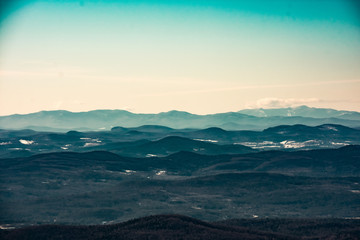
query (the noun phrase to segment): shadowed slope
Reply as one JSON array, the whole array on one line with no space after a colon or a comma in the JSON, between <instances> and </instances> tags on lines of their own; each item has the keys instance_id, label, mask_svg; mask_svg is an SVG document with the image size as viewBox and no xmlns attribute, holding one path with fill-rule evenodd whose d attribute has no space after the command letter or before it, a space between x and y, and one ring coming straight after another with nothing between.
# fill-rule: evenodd
<instances>
[{"instance_id":1,"label":"shadowed slope","mask_svg":"<svg viewBox=\"0 0 360 240\"><path fill-rule=\"evenodd\" d=\"M39 240L44 239L51 240L74 239L80 240L121 239L173 239L171 240L184 239L194 240L197 239L210 239L214 240L223 239L242 239L246 240L255 239L298 239L298 238L265 232L257 231L239 227L234 227L213 223L209 223L192 218L178 215L160 215L141 218L114 225L100 226L67 226L51 225L25 228L8 231L0 231L0 237L5 240L15 240L19 239L34 240Z\"/></svg>"},{"instance_id":2,"label":"shadowed slope","mask_svg":"<svg viewBox=\"0 0 360 240\"><path fill-rule=\"evenodd\" d=\"M135 240L140 239L167 239L171 240L186 239L192 240L203 239L210 239L214 240L227 239L259 240L272 239L336 239L340 240L345 239L357 239L360 232L360 222L356 220L332 219L243 219L237 219L213 223L201 221L194 218L178 215L157 215L140 218L117 224L99 226L71 226L51 225L30 227L12 230L0 230L0 238L6 240L40 240L44 239L51 240L73 239L80 240L131 239Z\"/></svg>"}]
</instances>

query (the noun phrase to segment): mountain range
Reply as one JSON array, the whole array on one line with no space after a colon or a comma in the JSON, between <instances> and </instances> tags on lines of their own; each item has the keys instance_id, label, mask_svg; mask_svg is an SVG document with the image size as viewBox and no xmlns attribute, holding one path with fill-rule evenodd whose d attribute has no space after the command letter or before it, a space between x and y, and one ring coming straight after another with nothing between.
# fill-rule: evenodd
<instances>
[{"instance_id":1,"label":"mountain range","mask_svg":"<svg viewBox=\"0 0 360 240\"><path fill-rule=\"evenodd\" d=\"M70 235L77 239L120 239L177 238L199 239L203 238L220 239L299 239L300 233L307 239L344 239L356 236L359 232L358 220L360 209L360 124L359 113L329 109L319 109L302 106L295 108L273 109L251 109L234 112L204 115L198 115L177 111L155 114L137 114L119 110L100 110L77 113L65 111L44 111L32 114L0 116L0 239L7 239L38 239L46 236L50 239L71 239ZM91 226L62 226L66 224Z\"/></svg>"},{"instance_id":2,"label":"mountain range","mask_svg":"<svg viewBox=\"0 0 360 240\"><path fill-rule=\"evenodd\" d=\"M303 106L297 108L244 110L237 112L233 112L202 115L198 115L180 111L172 111L155 114L139 114L133 113L123 110L97 110L86 112L71 112L62 110L52 111L44 111L22 115L18 114L0 117L0 128L7 129L30 129L44 131L56 131L65 132L71 130L88 131L109 130L115 126L130 127L136 127L144 125L160 125L176 129L193 128L202 129L212 127L219 127L228 130L259 130L280 125L287 125L302 124L310 126L315 126L323 124L338 124L351 127L360 127L360 112L341 111L330 109L311 108Z\"/></svg>"}]
</instances>

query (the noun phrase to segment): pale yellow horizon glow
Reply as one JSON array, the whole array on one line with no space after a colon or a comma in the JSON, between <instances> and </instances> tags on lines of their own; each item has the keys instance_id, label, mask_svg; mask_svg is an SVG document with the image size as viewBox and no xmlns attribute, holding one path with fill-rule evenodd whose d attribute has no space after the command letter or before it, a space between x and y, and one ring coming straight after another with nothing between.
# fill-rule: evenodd
<instances>
[{"instance_id":1,"label":"pale yellow horizon glow","mask_svg":"<svg viewBox=\"0 0 360 240\"><path fill-rule=\"evenodd\" d=\"M50 72L20 72L0 71L0 77L6 77L13 80L7 82L5 87L9 91L1 92L1 98L9 102L22 102L14 113L13 108L7 108L1 104L0 116L18 113L23 114L39 111L39 105L41 110L68 110L76 112L100 109L122 109L137 113L156 113L174 110L181 110L199 114L208 114L232 111L237 111L247 108L267 108L290 107L305 105L326 108L331 104L334 109L343 110L359 111L359 101L351 98L357 94L357 90L360 86L360 79L340 80L283 84L245 85L230 83L199 81L192 79L176 79L172 81L141 78L137 79L131 78L121 78L112 76L90 76L79 73L55 76L62 79L57 86L47 80L57 74ZM330 93L335 94L340 91L353 93L347 98L340 98L326 99L326 95ZM283 104L272 106L268 104L267 99L276 99L280 100ZM155 91L149 93L149 89L153 89L155 83L158 86ZM198 106L205 106L200 111ZM84 82L87 86L78 85ZM20 96L31 96L27 99ZM125 85L122 89L120 82ZM87 89L82 93L80 89ZM41 94L43 98L36 98ZM31 94L27 91L32 88ZM285 97L278 98L279 94ZM46 98L47 102L41 102ZM79 94L78 98L74 97ZM22 111L17 109L25 109Z\"/></svg>"},{"instance_id":2,"label":"pale yellow horizon glow","mask_svg":"<svg viewBox=\"0 0 360 240\"><path fill-rule=\"evenodd\" d=\"M278 9L273 9L276 14L255 6L253 11L243 11L241 6L230 10L223 6L212 7L200 6L161 4L125 4L93 3L80 6L75 2L71 4L63 4L59 1L34 0L32 4L26 5L3 22L0 29L0 115L23 114L46 110L67 110L76 112L100 109L123 109L138 113L155 113L178 110L199 114L207 114L241 110L245 108L272 108L304 105L342 110L360 111L360 25L350 18L341 22L343 15L336 20L332 19L333 12L321 13L321 18L308 15L307 8L301 9L291 17L277 13ZM344 7L342 14L348 10ZM334 7L335 14L338 8Z\"/></svg>"}]
</instances>

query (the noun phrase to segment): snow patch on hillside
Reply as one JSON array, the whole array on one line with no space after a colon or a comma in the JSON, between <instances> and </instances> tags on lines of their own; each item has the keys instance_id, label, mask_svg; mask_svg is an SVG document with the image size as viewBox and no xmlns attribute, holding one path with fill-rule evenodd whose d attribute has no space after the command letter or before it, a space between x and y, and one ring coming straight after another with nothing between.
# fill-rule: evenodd
<instances>
[{"instance_id":1,"label":"snow patch on hillside","mask_svg":"<svg viewBox=\"0 0 360 240\"><path fill-rule=\"evenodd\" d=\"M28 145L34 144L34 141L30 140L28 140L20 139L19 141L21 144Z\"/></svg>"}]
</instances>

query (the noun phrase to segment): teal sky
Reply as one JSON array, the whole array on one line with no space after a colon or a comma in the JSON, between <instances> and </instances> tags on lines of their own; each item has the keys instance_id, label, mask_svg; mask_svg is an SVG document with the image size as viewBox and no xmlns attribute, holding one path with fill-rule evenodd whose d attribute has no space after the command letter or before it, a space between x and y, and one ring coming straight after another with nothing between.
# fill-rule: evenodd
<instances>
[{"instance_id":1,"label":"teal sky","mask_svg":"<svg viewBox=\"0 0 360 240\"><path fill-rule=\"evenodd\" d=\"M134 112L153 113L177 109L199 114L234 111L245 108L266 107L283 107L303 105L360 111L360 4L355 1L338 0L246 1L196 1L155 1L137 0L127 1L95 0L71 1L19 0L10 5L2 3L0 34L0 115L60 109L79 111L98 109L126 109Z\"/></svg>"}]
</instances>

